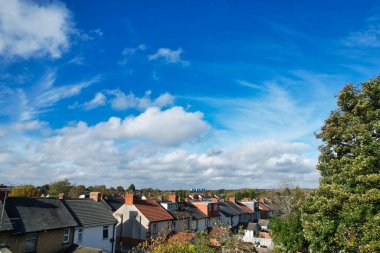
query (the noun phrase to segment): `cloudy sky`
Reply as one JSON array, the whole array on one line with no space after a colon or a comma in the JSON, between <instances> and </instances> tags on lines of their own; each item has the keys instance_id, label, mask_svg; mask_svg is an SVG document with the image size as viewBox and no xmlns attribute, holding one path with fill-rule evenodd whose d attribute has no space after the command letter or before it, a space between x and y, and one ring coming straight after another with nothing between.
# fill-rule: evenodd
<instances>
[{"instance_id":1,"label":"cloudy sky","mask_svg":"<svg viewBox=\"0 0 380 253\"><path fill-rule=\"evenodd\" d=\"M234 1L115 1L108 5L101 1L35 1L8 0L0 2L0 183L39 185L66 178L74 183L87 185L104 184L111 186L135 184L137 188L148 187L171 189L202 187L210 189L251 187L256 188L275 188L281 180L288 178L304 187L317 187L319 175L315 168L320 143L314 136L331 110L335 109L335 96L345 84L364 81L379 74L380 60L380 5L378 1Z\"/></svg>"}]
</instances>

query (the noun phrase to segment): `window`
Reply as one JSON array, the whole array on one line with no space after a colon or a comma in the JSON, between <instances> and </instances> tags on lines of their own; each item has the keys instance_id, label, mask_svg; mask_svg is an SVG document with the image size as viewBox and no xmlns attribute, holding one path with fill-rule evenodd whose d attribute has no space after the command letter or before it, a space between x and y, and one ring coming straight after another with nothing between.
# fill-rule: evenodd
<instances>
[{"instance_id":1,"label":"window","mask_svg":"<svg viewBox=\"0 0 380 253\"><path fill-rule=\"evenodd\" d=\"M80 228L78 230L78 236L77 240L79 243L82 242L83 238L83 230L84 229Z\"/></svg>"},{"instance_id":2,"label":"window","mask_svg":"<svg viewBox=\"0 0 380 253\"><path fill-rule=\"evenodd\" d=\"M158 223L152 223L152 234L155 235L158 233L157 224Z\"/></svg>"},{"instance_id":3,"label":"window","mask_svg":"<svg viewBox=\"0 0 380 253\"><path fill-rule=\"evenodd\" d=\"M68 243L70 240L70 228L65 228L64 230L63 243Z\"/></svg>"},{"instance_id":4,"label":"window","mask_svg":"<svg viewBox=\"0 0 380 253\"><path fill-rule=\"evenodd\" d=\"M108 239L108 226L103 226L103 239Z\"/></svg>"},{"instance_id":5,"label":"window","mask_svg":"<svg viewBox=\"0 0 380 253\"><path fill-rule=\"evenodd\" d=\"M36 248L37 238L37 233L29 233L31 234L27 234L26 239L24 250L24 252L34 252Z\"/></svg>"}]
</instances>

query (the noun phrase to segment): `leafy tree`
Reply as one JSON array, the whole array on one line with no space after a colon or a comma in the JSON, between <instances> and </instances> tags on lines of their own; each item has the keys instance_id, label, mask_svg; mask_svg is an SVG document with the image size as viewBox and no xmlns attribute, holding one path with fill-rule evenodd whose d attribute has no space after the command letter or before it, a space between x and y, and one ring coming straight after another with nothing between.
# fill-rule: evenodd
<instances>
[{"instance_id":1,"label":"leafy tree","mask_svg":"<svg viewBox=\"0 0 380 253\"><path fill-rule=\"evenodd\" d=\"M64 180L57 181L50 184L49 187L49 192L50 196L55 197L57 197L60 193L64 193L67 197L71 188L71 184L68 179L64 179Z\"/></svg>"},{"instance_id":2,"label":"leafy tree","mask_svg":"<svg viewBox=\"0 0 380 253\"><path fill-rule=\"evenodd\" d=\"M122 195L124 195L125 191L124 187L120 186L117 186L116 189L117 194Z\"/></svg>"},{"instance_id":3,"label":"leafy tree","mask_svg":"<svg viewBox=\"0 0 380 253\"><path fill-rule=\"evenodd\" d=\"M302 220L305 236L310 241L313 252L380 252L380 78L378 77L358 86L350 85L345 86L339 94L337 103L338 108L330 114L317 137L323 141L320 151L319 161L317 167L321 175L319 188L307 198L302 211Z\"/></svg>"},{"instance_id":4,"label":"leafy tree","mask_svg":"<svg viewBox=\"0 0 380 253\"><path fill-rule=\"evenodd\" d=\"M86 192L86 187L83 185L75 185L70 188L68 196L71 198L78 198L85 190Z\"/></svg>"},{"instance_id":5,"label":"leafy tree","mask_svg":"<svg viewBox=\"0 0 380 253\"><path fill-rule=\"evenodd\" d=\"M47 195L49 192L49 186L50 185L46 184L45 185L38 187L40 192L41 192L41 194Z\"/></svg>"},{"instance_id":6,"label":"leafy tree","mask_svg":"<svg viewBox=\"0 0 380 253\"><path fill-rule=\"evenodd\" d=\"M23 185L25 186L20 186L13 188L10 194L13 197L38 197L41 195L39 190L33 186L31 185Z\"/></svg>"},{"instance_id":7,"label":"leafy tree","mask_svg":"<svg viewBox=\"0 0 380 253\"><path fill-rule=\"evenodd\" d=\"M128 187L127 191L132 192L136 191L135 185L133 184L132 184Z\"/></svg>"},{"instance_id":8,"label":"leafy tree","mask_svg":"<svg viewBox=\"0 0 380 253\"><path fill-rule=\"evenodd\" d=\"M96 185L92 187L92 191L96 192L100 192L106 195L108 195L109 191L105 185Z\"/></svg>"}]
</instances>

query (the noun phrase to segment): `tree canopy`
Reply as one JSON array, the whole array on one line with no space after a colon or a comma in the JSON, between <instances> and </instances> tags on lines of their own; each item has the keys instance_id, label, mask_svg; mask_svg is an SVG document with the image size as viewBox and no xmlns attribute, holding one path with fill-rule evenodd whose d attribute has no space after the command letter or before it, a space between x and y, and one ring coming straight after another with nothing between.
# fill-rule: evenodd
<instances>
[{"instance_id":1,"label":"tree canopy","mask_svg":"<svg viewBox=\"0 0 380 253\"><path fill-rule=\"evenodd\" d=\"M40 192L38 189L31 185L23 185L25 186L20 186L13 188L10 194L13 197L38 197L40 196Z\"/></svg>"},{"instance_id":2,"label":"tree canopy","mask_svg":"<svg viewBox=\"0 0 380 253\"><path fill-rule=\"evenodd\" d=\"M380 78L378 77L363 83L359 86L348 85L339 93L337 102L338 108L330 114L317 137L324 142L320 149L320 154L317 168L320 172L321 176L319 188L307 198L302 211L302 219L305 237L310 242L310 246L313 252L380 252Z\"/></svg>"}]
</instances>

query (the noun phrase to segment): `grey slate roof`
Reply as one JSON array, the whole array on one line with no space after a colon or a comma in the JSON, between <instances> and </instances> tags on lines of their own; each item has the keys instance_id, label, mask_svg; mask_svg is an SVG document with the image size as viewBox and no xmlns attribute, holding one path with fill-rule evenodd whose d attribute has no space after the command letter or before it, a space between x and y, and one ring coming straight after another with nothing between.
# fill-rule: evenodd
<instances>
[{"instance_id":1,"label":"grey slate roof","mask_svg":"<svg viewBox=\"0 0 380 253\"><path fill-rule=\"evenodd\" d=\"M231 202L219 202L219 211L224 215L228 217L235 216L237 216L241 214L245 213L240 207L238 208L235 207L236 204Z\"/></svg>"},{"instance_id":2,"label":"grey slate roof","mask_svg":"<svg viewBox=\"0 0 380 253\"><path fill-rule=\"evenodd\" d=\"M98 203L91 199L64 199L62 201L66 207L70 212L75 219L79 226L84 227L90 227L106 225L115 224L117 223L117 221L109 210L100 202Z\"/></svg>"},{"instance_id":3,"label":"grey slate roof","mask_svg":"<svg viewBox=\"0 0 380 253\"><path fill-rule=\"evenodd\" d=\"M187 206L185 207L189 212L192 218L196 220L198 220L208 218L208 216L206 215L196 207L190 203L187 203Z\"/></svg>"},{"instance_id":4,"label":"grey slate roof","mask_svg":"<svg viewBox=\"0 0 380 253\"><path fill-rule=\"evenodd\" d=\"M103 205L107 207L110 211L114 212L120 208L125 202L111 197L112 198L108 198L102 199L102 201Z\"/></svg>"},{"instance_id":5,"label":"grey slate roof","mask_svg":"<svg viewBox=\"0 0 380 253\"><path fill-rule=\"evenodd\" d=\"M4 209L3 216L2 222L0 219L0 232L4 231L8 231L13 229L13 227L9 218L6 211ZM0 218L1 220L1 215L3 210L3 206L1 202L0 205Z\"/></svg>"},{"instance_id":6,"label":"grey slate roof","mask_svg":"<svg viewBox=\"0 0 380 253\"><path fill-rule=\"evenodd\" d=\"M208 216L206 215L196 207L190 202L177 202L178 206L179 206L178 210L165 210L168 212L177 220L189 218L197 220L202 219L208 218Z\"/></svg>"},{"instance_id":7,"label":"grey slate roof","mask_svg":"<svg viewBox=\"0 0 380 253\"><path fill-rule=\"evenodd\" d=\"M59 199L35 198L9 197L6 202L5 209L12 223L14 229L13 234L34 232L47 230L61 228L72 227L78 225L70 213L61 202Z\"/></svg>"}]
</instances>

